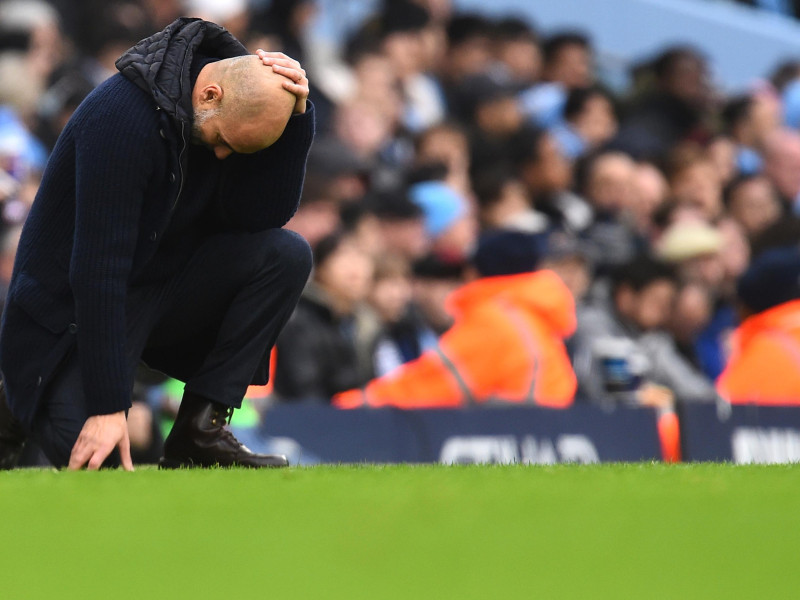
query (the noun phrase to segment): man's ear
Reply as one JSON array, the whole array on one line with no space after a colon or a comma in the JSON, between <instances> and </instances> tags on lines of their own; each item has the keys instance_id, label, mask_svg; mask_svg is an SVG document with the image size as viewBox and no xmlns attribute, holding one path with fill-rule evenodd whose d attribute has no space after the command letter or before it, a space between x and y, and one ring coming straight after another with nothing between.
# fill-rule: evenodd
<instances>
[{"instance_id":1,"label":"man's ear","mask_svg":"<svg viewBox=\"0 0 800 600\"><path fill-rule=\"evenodd\" d=\"M216 108L219 104L223 95L223 89L217 84L207 84L200 92L200 103L210 108Z\"/></svg>"}]
</instances>

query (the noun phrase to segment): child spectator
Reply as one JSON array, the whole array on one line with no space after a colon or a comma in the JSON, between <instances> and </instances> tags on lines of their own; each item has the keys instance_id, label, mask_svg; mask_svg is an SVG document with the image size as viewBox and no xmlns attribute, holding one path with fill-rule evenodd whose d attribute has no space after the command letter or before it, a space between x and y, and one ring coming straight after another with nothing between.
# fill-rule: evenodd
<instances>
[{"instance_id":1,"label":"child spectator","mask_svg":"<svg viewBox=\"0 0 800 600\"><path fill-rule=\"evenodd\" d=\"M322 239L317 245L314 252L315 270L295 312L283 330L276 345L277 359L275 370L275 394L283 401L307 401L327 402L335 393L365 383L372 375L372 367L368 351L362 349L373 347L369 337L377 335L377 326L364 311L362 305L369 293L373 275L373 261L350 238L337 233Z\"/></svg>"}]
</instances>

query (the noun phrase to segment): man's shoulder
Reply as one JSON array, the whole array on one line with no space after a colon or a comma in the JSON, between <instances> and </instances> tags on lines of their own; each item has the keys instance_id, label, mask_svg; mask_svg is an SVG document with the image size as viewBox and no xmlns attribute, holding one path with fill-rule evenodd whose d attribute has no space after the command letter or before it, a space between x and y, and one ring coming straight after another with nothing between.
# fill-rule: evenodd
<instances>
[{"instance_id":1,"label":"man's shoulder","mask_svg":"<svg viewBox=\"0 0 800 600\"><path fill-rule=\"evenodd\" d=\"M154 99L119 73L110 77L95 88L80 105L74 114L77 119L94 119L101 118L122 121L134 119L140 122L148 117L155 123L158 119L158 113Z\"/></svg>"}]
</instances>

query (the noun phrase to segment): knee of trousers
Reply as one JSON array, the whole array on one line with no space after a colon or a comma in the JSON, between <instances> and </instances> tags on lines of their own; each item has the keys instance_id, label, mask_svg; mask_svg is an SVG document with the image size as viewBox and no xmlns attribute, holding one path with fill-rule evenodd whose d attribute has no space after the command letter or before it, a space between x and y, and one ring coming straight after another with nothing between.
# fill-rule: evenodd
<instances>
[{"instance_id":1,"label":"knee of trousers","mask_svg":"<svg viewBox=\"0 0 800 600\"><path fill-rule=\"evenodd\" d=\"M312 266L312 253L308 242L298 233L284 229L274 229L263 233L265 238L264 245L266 252L263 267L271 270L278 266L281 278L291 287L306 285Z\"/></svg>"},{"instance_id":2,"label":"knee of trousers","mask_svg":"<svg viewBox=\"0 0 800 600\"><path fill-rule=\"evenodd\" d=\"M82 429L82 423L75 421L55 421L48 419L39 419L35 421L31 437L36 441L52 465L57 468L62 468L68 466L72 450Z\"/></svg>"}]
</instances>

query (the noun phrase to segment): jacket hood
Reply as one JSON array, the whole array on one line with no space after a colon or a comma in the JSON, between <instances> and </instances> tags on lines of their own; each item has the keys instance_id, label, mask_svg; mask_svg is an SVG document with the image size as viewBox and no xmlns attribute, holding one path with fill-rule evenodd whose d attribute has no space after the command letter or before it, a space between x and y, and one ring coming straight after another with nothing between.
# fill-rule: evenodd
<instances>
[{"instance_id":1,"label":"jacket hood","mask_svg":"<svg viewBox=\"0 0 800 600\"><path fill-rule=\"evenodd\" d=\"M190 123L193 118L191 96L192 86L190 76L192 61L197 54L224 59L248 54L246 48L225 29L214 23L194 18L183 17L176 20L161 31L139 42L123 54L114 64L123 75L152 96L157 105L176 120Z\"/></svg>"},{"instance_id":2,"label":"jacket hood","mask_svg":"<svg viewBox=\"0 0 800 600\"><path fill-rule=\"evenodd\" d=\"M539 317L551 326L554 333L563 338L570 336L576 327L575 303L571 293L558 275L548 269L533 272L513 275L486 277L476 280L455 291L447 300L449 310L456 317L492 302L506 302L525 312Z\"/></svg>"},{"instance_id":3,"label":"jacket hood","mask_svg":"<svg viewBox=\"0 0 800 600\"><path fill-rule=\"evenodd\" d=\"M765 331L773 331L796 332L800 335L800 299L783 303L751 316L745 319L735 333L736 344L743 346L748 344L753 338Z\"/></svg>"}]
</instances>

